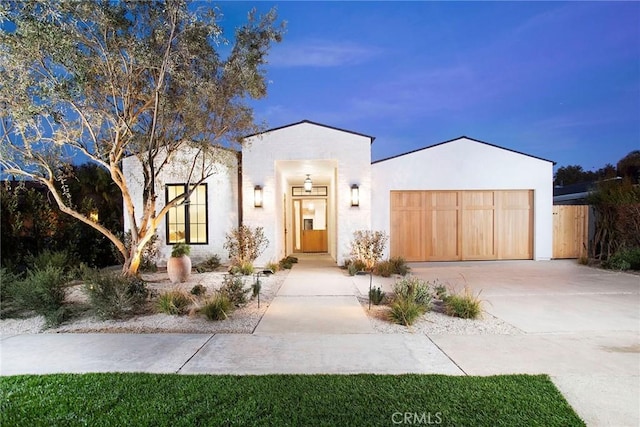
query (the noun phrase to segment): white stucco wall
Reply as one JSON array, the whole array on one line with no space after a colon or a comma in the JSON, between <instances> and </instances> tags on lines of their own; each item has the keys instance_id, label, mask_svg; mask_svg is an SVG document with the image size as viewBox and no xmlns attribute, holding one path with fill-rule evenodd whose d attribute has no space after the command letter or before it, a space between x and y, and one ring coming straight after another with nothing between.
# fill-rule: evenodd
<instances>
[{"instance_id":1,"label":"white stucco wall","mask_svg":"<svg viewBox=\"0 0 640 427\"><path fill-rule=\"evenodd\" d=\"M215 149L213 154L206 163L205 172L210 168L213 174L203 182L207 184L208 231L208 244L191 244L191 257L194 264L216 254L224 261L228 260L228 253L223 248L226 234L234 227L238 226L238 163L236 153L225 149ZM187 148L176 154L171 163L161 171L156 181L157 189L157 213L165 206L165 184L183 184L187 182L193 161L198 153L193 149ZM134 155L123 160L123 169L134 202L137 221L140 221L142 214L142 200L143 178L141 165ZM166 222L164 218L156 232L160 249L160 253L157 264L163 267L171 253L172 245L166 245ZM202 175L202 162L196 162L196 167L193 171L191 182L198 181ZM125 210L124 221L124 228L127 232L132 227Z\"/></svg>"},{"instance_id":2,"label":"white stucco wall","mask_svg":"<svg viewBox=\"0 0 640 427\"><path fill-rule=\"evenodd\" d=\"M270 244L264 254L256 261L256 265L263 265L270 261L277 261L289 253L284 240L285 228L285 206L290 210L291 198L291 185L301 185L307 173L311 173L315 185L328 185L329 216L334 212L335 221L329 217L329 252L339 264L348 256L353 232L358 229L369 229L371 220L371 138L366 136L307 122L297 124L270 131L260 135L247 138L248 145L244 148L242 157L243 223L251 227L262 226ZM360 207L351 207L350 188L353 183L360 186ZM263 187L263 208L254 208L253 191L255 184ZM287 230L288 240L292 237L291 213L287 212Z\"/></svg>"},{"instance_id":3,"label":"white stucco wall","mask_svg":"<svg viewBox=\"0 0 640 427\"><path fill-rule=\"evenodd\" d=\"M509 189L534 190L534 260L549 260L552 255L552 241L553 163L465 138L461 138L446 143L394 158L374 163L372 167L372 185L374 189L372 197L372 229L390 232L390 190L505 190Z\"/></svg>"}]
</instances>

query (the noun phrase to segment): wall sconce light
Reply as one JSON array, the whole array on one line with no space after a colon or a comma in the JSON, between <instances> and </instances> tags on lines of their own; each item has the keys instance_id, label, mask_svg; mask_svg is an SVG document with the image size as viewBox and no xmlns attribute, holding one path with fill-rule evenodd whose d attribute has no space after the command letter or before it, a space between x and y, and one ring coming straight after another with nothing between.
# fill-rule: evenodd
<instances>
[{"instance_id":1,"label":"wall sconce light","mask_svg":"<svg viewBox=\"0 0 640 427\"><path fill-rule=\"evenodd\" d=\"M312 181L310 178L310 174L307 174L306 178L304 181L304 190L307 192L311 192L312 188Z\"/></svg>"},{"instance_id":2,"label":"wall sconce light","mask_svg":"<svg viewBox=\"0 0 640 427\"><path fill-rule=\"evenodd\" d=\"M351 187L351 206L354 207L359 206L359 186L355 184L354 183Z\"/></svg>"},{"instance_id":3,"label":"wall sconce light","mask_svg":"<svg viewBox=\"0 0 640 427\"><path fill-rule=\"evenodd\" d=\"M261 186L257 184L254 188L254 207L262 207L263 205L263 191Z\"/></svg>"}]
</instances>

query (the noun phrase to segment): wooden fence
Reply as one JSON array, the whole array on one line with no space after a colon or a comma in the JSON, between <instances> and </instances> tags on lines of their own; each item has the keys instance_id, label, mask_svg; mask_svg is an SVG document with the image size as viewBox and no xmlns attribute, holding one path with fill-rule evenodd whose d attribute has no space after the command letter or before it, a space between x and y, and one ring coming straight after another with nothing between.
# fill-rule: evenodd
<instances>
[{"instance_id":1,"label":"wooden fence","mask_svg":"<svg viewBox=\"0 0 640 427\"><path fill-rule=\"evenodd\" d=\"M588 255L589 223L589 211L590 207L587 205L553 205L553 258L580 258Z\"/></svg>"}]
</instances>

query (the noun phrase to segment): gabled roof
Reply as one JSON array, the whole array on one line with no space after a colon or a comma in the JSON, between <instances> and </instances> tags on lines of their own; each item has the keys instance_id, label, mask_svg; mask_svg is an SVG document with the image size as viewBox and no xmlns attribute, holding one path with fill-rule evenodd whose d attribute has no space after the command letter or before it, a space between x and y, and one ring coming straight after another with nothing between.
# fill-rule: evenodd
<instances>
[{"instance_id":1,"label":"gabled roof","mask_svg":"<svg viewBox=\"0 0 640 427\"><path fill-rule=\"evenodd\" d=\"M245 136L244 138L248 138L259 135L283 129L290 127L296 126L302 124L309 124L330 129L352 134L359 136L365 137L371 139L372 144L376 137L356 132L335 127L311 121L306 119L299 122L289 124L270 129L260 132Z\"/></svg>"},{"instance_id":2,"label":"gabled roof","mask_svg":"<svg viewBox=\"0 0 640 427\"><path fill-rule=\"evenodd\" d=\"M421 148L375 161L371 163L373 164L393 159L410 154L429 149L463 139L466 139L495 148L503 150L522 155L536 159L549 162L556 164L553 161L524 153L489 143L465 136L460 136L460 137L449 140L429 146Z\"/></svg>"}]
</instances>

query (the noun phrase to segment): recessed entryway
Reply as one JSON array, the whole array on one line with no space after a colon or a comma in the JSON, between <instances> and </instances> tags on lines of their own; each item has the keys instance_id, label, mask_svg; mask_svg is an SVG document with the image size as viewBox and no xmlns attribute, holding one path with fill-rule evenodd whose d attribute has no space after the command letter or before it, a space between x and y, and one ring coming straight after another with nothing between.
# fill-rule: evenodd
<instances>
[{"instance_id":1,"label":"recessed entryway","mask_svg":"<svg viewBox=\"0 0 640 427\"><path fill-rule=\"evenodd\" d=\"M307 199L293 199L294 228L294 252L299 253L326 253L328 249L327 198L311 198Z\"/></svg>"}]
</instances>

